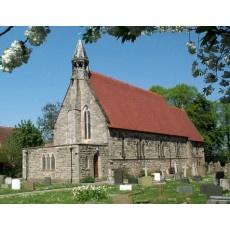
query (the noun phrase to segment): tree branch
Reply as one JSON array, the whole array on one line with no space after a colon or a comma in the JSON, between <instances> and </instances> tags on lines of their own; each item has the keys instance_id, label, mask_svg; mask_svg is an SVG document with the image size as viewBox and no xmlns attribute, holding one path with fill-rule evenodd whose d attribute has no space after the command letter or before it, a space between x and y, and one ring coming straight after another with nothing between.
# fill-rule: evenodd
<instances>
[{"instance_id":1,"label":"tree branch","mask_svg":"<svg viewBox=\"0 0 230 230\"><path fill-rule=\"evenodd\" d=\"M8 26L1 34L0 32L0 36L4 35L5 34L11 30L14 26Z\"/></svg>"}]
</instances>

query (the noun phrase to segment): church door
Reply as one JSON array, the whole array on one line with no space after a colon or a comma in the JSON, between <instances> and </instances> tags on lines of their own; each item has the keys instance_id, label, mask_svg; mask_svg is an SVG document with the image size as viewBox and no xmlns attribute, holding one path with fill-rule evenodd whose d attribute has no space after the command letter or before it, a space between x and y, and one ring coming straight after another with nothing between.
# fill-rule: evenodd
<instances>
[{"instance_id":1,"label":"church door","mask_svg":"<svg viewBox=\"0 0 230 230\"><path fill-rule=\"evenodd\" d=\"M94 178L98 178L98 174L99 176L98 171L98 153L94 155Z\"/></svg>"}]
</instances>

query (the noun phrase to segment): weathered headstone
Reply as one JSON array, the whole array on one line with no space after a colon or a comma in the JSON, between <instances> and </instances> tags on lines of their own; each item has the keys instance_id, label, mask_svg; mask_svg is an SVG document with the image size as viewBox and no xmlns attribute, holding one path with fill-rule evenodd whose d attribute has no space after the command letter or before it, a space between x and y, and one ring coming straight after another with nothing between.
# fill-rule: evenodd
<instances>
[{"instance_id":1,"label":"weathered headstone","mask_svg":"<svg viewBox=\"0 0 230 230\"><path fill-rule=\"evenodd\" d=\"M213 173L214 171L214 169L213 162L209 162L208 167L208 173Z\"/></svg>"},{"instance_id":2,"label":"weathered headstone","mask_svg":"<svg viewBox=\"0 0 230 230\"><path fill-rule=\"evenodd\" d=\"M28 191L33 191L35 189L35 185L33 181L31 180L26 180L28 181L24 181L23 184L23 188Z\"/></svg>"},{"instance_id":3,"label":"weathered headstone","mask_svg":"<svg viewBox=\"0 0 230 230\"><path fill-rule=\"evenodd\" d=\"M4 181L5 175L0 175L0 185L4 183Z\"/></svg>"},{"instance_id":4,"label":"weathered headstone","mask_svg":"<svg viewBox=\"0 0 230 230\"><path fill-rule=\"evenodd\" d=\"M10 185L6 184L1 184L1 188L3 189L7 189L10 188Z\"/></svg>"},{"instance_id":5,"label":"weathered headstone","mask_svg":"<svg viewBox=\"0 0 230 230\"><path fill-rule=\"evenodd\" d=\"M115 169L114 172L114 180L115 184L122 184L123 182L123 173L121 169Z\"/></svg>"},{"instance_id":6,"label":"weathered headstone","mask_svg":"<svg viewBox=\"0 0 230 230\"><path fill-rule=\"evenodd\" d=\"M206 168L203 166L198 166L197 171L198 169L198 175L200 175L202 177L206 176Z\"/></svg>"},{"instance_id":7,"label":"weathered headstone","mask_svg":"<svg viewBox=\"0 0 230 230\"><path fill-rule=\"evenodd\" d=\"M21 188L21 183L20 179L12 179L12 183L11 186L12 190L20 190Z\"/></svg>"},{"instance_id":8,"label":"weathered headstone","mask_svg":"<svg viewBox=\"0 0 230 230\"><path fill-rule=\"evenodd\" d=\"M131 191L132 189L132 185L127 184L125 185L120 185L119 189L121 190L119 191Z\"/></svg>"},{"instance_id":9,"label":"weathered headstone","mask_svg":"<svg viewBox=\"0 0 230 230\"><path fill-rule=\"evenodd\" d=\"M223 191L230 191L230 179L220 179L220 187L222 187Z\"/></svg>"},{"instance_id":10,"label":"weathered headstone","mask_svg":"<svg viewBox=\"0 0 230 230\"><path fill-rule=\"evenodd\" d=\"M208 196L221 196L222 194L222 188L220 186L212 184L202 184L200 187L200 192Z\"/></svg>"},{"instance_id":11,"label":"weathered headstone","mask_svg":"<svg viewBox=\"0 0 230 230\"><path fill-rule=\"evenodd\" d=\"M220 184L220 179L223 179L224 177L224 171L217 171L215 175L216 180L218 185Z\"/></svg>"},{"instance_id":12,"label":"weathered headstone","mask_svg":"<svg viewBox=\"0 0 230 230\"><path fill-rule=\"evenodd\" d=\"M186 178L187 176L187 170L188 168L186 163L183 168L183 177Z\"/></svg>"},{"instance_id":13,"label":"weathered headstone","mask_svg":"<svg viewBox=\"0 0 230 230\"><path fill-rule=\"evenodd\" d=\"M182 176L181 177L181 173L177 172L176 174L175 172L174 179L177 180L181 180Z\"/></svg>"},{"instance_id":14,"label":"weathered headstone","mask_svg":"<svg viewBox=\"0 0 230 230\"><path fill-rule=\"evenodd\" d=\"M149 187L153 185L152 177L150 176L146 176L148 177L142 177L138 178L138 184L144 187Z\"/></svg>"},{"instance_id":15,"label":"weathered headstone","mask_svg":"<svg viewBox=\"0 0 230 230\"><path fill-rule=\"evenodd\" d=\"M190 183L189 178L187 178L183 177L180 181L182 182L180 183Z\"/></svg>"},{"instance_id":16,"label":"weathered headstone","mask_svg":"<svg viewBox=\"0 0 230 230\"><path fill-rule=\"evenodd\" d=\"M222 168L220 163L219 160L216 164L216 171L222 171Z\"/></svg>"},{"instance_id":17,"label":"weathered headstone","mask_svg":"<svg viewBox=\"0 0 230 230\"><path fill-rule=\"evenodd\" d=\"M210 196L207 202L207 204L230 204L230 197L222 196Z\"/></svg>"},{"instance_id":18,"label":"weathered headstone","mask_svg":"<svg viewBox=\"0 0 230 230\"><path fill-rule=\"evenodd\" d=\"M51 177L45 177L44 180L44 184L48 186L51 185Z\"/></svg>"},{"instance_id":19,"label":"weathered headstone","mask_svg":"<svg viewBox=\"0 0 230 230\"><path fill-rule=\"evenodd\" d=\"M175 174L178 172L177 163L178 162L174 162L174 170Z\"/></svg>"},{"instance_id":20,"label":"weathered headstone","mask_svg":"<svg viewBox=\"0 0 230 230\"><path fill-rule=\"evenodd\" d=\"M198 175L197 170L195 163L193 163L192 166L192 175L193 177Z\"/></svg>"},{"instance_id":21,"label":"weathered headstone","mask_svg":"<svg viewBox=\"0 0 230 230\"><path fill-rule=\"evenodd\" d=\"M176 190L178 193L191 194L193 193L193 189L191 185L179 185Z\"/></svg>"},{"instance_id":22,"label":"weathered headstone","mask_svg":"<svg viewBox=\"0 0 230 230\"><path fill-rule=\"evenodd\" d=\"M230 163L228 163L226 167L227 169L227 176L230 177Z\"/></svg>"},{"instance_id":23,"label":"weathered headstone","mask_svg":"<svg viewBox=\"0 0 230 230\"><path fill-rule=\"evenodd\" d=\"M11 185L12 181L12 178L10 177L6 177L5 180L5 184L10 185Z\"/></svg>"}]
</instances>

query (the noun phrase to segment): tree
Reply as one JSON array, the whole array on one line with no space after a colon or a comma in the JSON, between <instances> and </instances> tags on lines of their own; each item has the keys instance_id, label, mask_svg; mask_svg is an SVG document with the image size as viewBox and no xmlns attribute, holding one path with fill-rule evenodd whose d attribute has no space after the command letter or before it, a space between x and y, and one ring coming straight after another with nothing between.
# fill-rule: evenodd
<instances>
[{"instance_id":1,"label":"tree","mask_svg":"<svg viewBox=\"0 0 230 230\"><path fill-rule=\"evenodd\" d=\"M60 110L61 105L58 101L56 104L47 103L42 109L42 117L38 117L37 123L40 130L45 140L45 141L50 142L53 140L53 134L54 126Z\"/></svg>"},{"instance_id":2,"label":"tree","mask_svg":"<svg viewBox=\"0 0 230 230\"><path fill-rule=\"evenodd\" d=\"M210 101L206 99L203 95L199 94L195 99L191 105L186 109L188 115L203 137L204 139L204 149L206 156L206 158L214 155L218 155L221 154L221 151L223 143L223 133L221 128L218 124L218 119L217 108L216 103Z\"/></svg>"},{"instance_id":3,"label":"tree","mask_svg":"<svg viewBox=\"0 0 230 230\"><path fill-rule=\"evenodd\" d=\"M21 123L16 126L15 127L14 131L6 141L5 141L0 149L0 161L10 166L10 170L7 173L12 176L21 176L22 160L22 150L23 148L40 146L44 143L43 140L41 133L33 124L30 120L26 121L21 121Z\"/></svg>"},{"instance_id":4,"label":"tree","mask_svg":"<svg viewBox=\"0 0 230 230\"><path fill-rule=\"evenodd\" d=\"M145 35L152 35L157 32L188 32L188 39L187 46L189 54L196 54L196 59L192 65L192 75L195 77L202 76L207 85L203 91L206 95L210 95L214 89L213 84L219 82L219 92L225 96L221 99L230 103L230 80L229 82L230 74L229 70L230 62L230 27L224 26L216 26L180 27L168 27L144 26L140 27L130 26L118 26L112 27L95 26L91 27L88 27L83 35L83 38L87 44L95 42L102 37L103 34L108 34L118 39L121 39L122 43L129 41L134 42L139 37ZM198 42L196 43L190 39L190 34L192 32L198 35Z\"/></svg>"},{"instance_id":5,"label":"tree","mask_svg":"<svg viewBox=\"0 0 230 230\"><path fill-rule=\"evenodd\" d=\"M195 87L189 86L185 84L179 84L174 87L167 89L163 87L159 86L152 86L150 89L150 91L155 92L161 95L166 99L168 103L179 108L183 108L185 109L191 105L198 94L199 94L197 89Z\"/></svg>"},{"instance_id":6,"label":"tree","mask_svg":"<svg viewBox=\"0 0 230 230\"><path fill-rule=\"evenodd\" d=\"M13 41L10 47L4 50L3 54L0 57L0 70L10 73L17 67L21 66L23 64L27 63L30 57L32 50L32 48L28 48L27 45L27 41L30 45L35 46L39 46L44 43L48 34L50 31L49 27L45 26L31 26L33 27L28 27L24 34L26 38L24 41L18 40ZM0 37L7 33L13 29L13 26L8 26L10 27L5 28L3 32L0 33Z\"/></svg>"},{"instance_id":7,"label":"tree","mask_svg":"<svg viewBox=\"0 0 230 230\"><path fill-rule=\"evenodd\" d=\"M218 114L218 110L217 103L207 100L204 96L200 94L196 88L184 84L180 84L168 89L162 87L156 86L151 87L150 90L161 94L166 100L170 104L177 107L184 109L199 131L204 139L204 147L206 158L209 161L214 160L218 157L223 153L222 149L223 149L224 138L223 125L220 125L220 119L222 119L222 115Z\"/></svg>"},{"instance_id":8,"label":"tree","mask_svg":"<svg viewBox=\"0 0 230 230\"><path fill-rule=\"evenodd\" d=\"M230 62L230 27L226 26L196 26L191 27L179 26L172 26L168 27L164 26L115 26L111 27L99 26L93 26L89 27L85 27L85 32L83 35L83 40L87 43L91 43L95 42L105 34L108 34L124 42L130 41L133 42L139 37L145 35L151 36L158 32L160 33L167 32L188 32L188 40L187 44L188 52L193 55L196 54L196 58L192 65L192 75L195 77L204 77L204 82L208 85L203 89L204 95L210 95L214 90L215 83L218 83L219 87L219 92L223 94L222 100L226 102L230 102L230 80L229 82L230 74L229 70ZM43 26L38 27L32 26L25 31L26 41L14 41L10 47L4 51L0 59L0 69L6 72L10 72L25 63L27 63L31 53L31 48L27 48L26 45L27 41L34 46L38 46L42 44L50 31L49 27ZM198 42L191 41L190 33L194 33L197 34ZM2 32L0 34L2 36L12 30L13 26L9 26Z\"/></svg>"},{"instance_id":9,"label":"tree","mask_svg":"<svg viewBox=\"0 0 230 230\"><path fill-rule=\"evenodd\" d=\"M225 154L227 154L227 155L230 160L230 104L223 103L219 103L218 106L219 115L219 119L220 125L223 131L224 139L224 146L223 146Z\"/></svg>"}]
</instances>

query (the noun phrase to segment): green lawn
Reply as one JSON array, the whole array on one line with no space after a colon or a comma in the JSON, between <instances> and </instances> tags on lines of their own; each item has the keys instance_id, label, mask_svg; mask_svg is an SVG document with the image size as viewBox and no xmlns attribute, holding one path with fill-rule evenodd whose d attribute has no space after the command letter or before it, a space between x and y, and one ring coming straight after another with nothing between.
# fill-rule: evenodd
<instances>
[{"instance_id":1,"label":"green lawn","mask_svg":"<svg viewBox=\"0 0 230 230\"><path fill-rule=\"evenodd\" d=\"M133 191L119 191L118 186L113 186L110 190L108 198L98 201L91 200L85 203L103 203L101 204L118 203L120 199L122 203L126 203L126 198L128 203L147 203L170 204L179 204L184 203L201 204L205 204L207 201L207 197L200 193L200 184L205 183L211 183L213 180L213 175L209 175L201 181L197 182L193 181L190 182L193 188L193 194L189 195L178 193L176 191L177 186L183 183L176 181L168 181L163 185L154 185L150 187L144 188L137 185L133 186ZM55 189L64 188L69 188L77 185L65 184L54 184L50 186L46 186L43 184L36 184L36 191L46 190L48 189L53 191L49 192L46 192L42 194L27 195L26 197L19 197L19 196L4 198L0 198L0 203L3 204L41 204L75 204L80 203L75 200L73 196L72 190L55 191ZM5 194L20 191L12 191L8 189L0 189L0 194Z\"/></svg>"}]
</instances>

